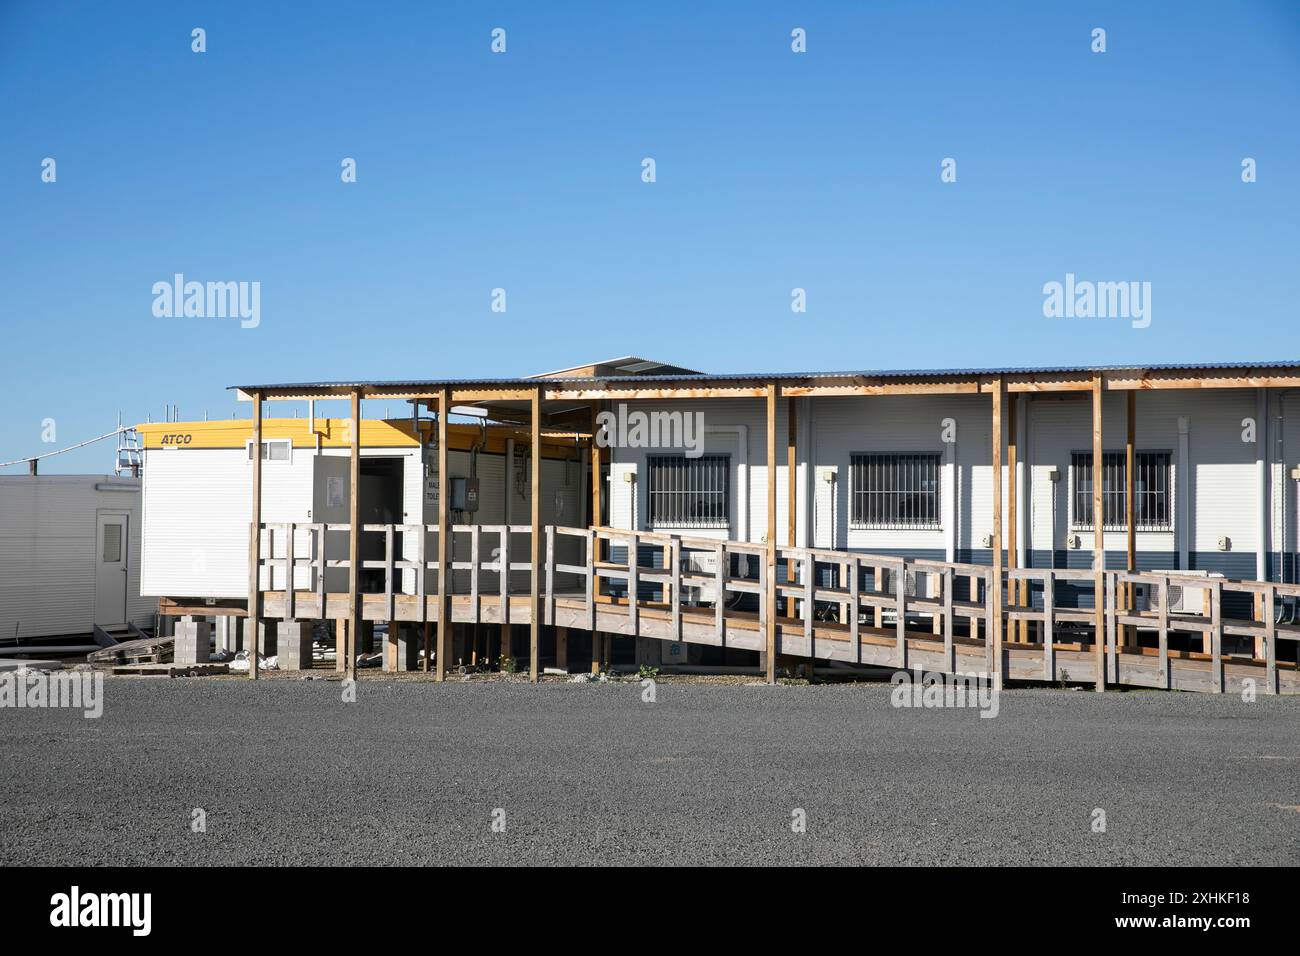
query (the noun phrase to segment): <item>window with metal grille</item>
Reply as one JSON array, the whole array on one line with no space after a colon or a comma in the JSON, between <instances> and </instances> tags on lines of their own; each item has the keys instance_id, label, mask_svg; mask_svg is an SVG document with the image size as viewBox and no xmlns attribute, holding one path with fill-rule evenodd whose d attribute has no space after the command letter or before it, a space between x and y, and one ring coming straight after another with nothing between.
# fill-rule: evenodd
<instances>
[{"instance_id":1,"label":"window with metal grille","mask_svg":"<svg viewBox=\"0 0 1300 956\"><path fill-rule=\"evenodd\" d=\"M935 453L873 453L851 455L851 510L850 519L853 526L864 528L940 528L939 479L942 455Z\"/></svg>"},{"instance_id":2,"label":"window with metal grille","mask_svg":"<svg viewBox=\"0 0 1300 956\"><path fill-rule=\"evenodd\" d=\"M683 456L649 456L647 464L648 520L651 525L700 528L728 528L730 523L730 455L705 455L697 458L687 458Z\"/></svg>"},{"instance_id":3,"label":"window with metal grille","mask_svg":"<svg viewBox=\"0 0 1300 956\"><path fill-rule=\"evenodd\" d=\"M1162 451L1135 451L1134 505L1137 530L1167 530L1171 528L1171 453ZM1127 482L1126 451L1112 451L1103 453L1102 470L1102 495L1104 528L1114 530L1127 530ZM1093 503L1093 455L1089 452L1075 452L1072 456L1072 467L1074 494L1073 527L1082 530L1094 528Z\"/></svg>"}]
</instances>

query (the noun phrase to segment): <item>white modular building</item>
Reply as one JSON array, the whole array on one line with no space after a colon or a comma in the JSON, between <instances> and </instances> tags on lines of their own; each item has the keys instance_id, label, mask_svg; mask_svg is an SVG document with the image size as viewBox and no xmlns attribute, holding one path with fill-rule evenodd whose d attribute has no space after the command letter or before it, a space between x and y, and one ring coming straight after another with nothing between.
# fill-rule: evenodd
<instances>
[{"instance_id":1,"label":"white modular building","mask_svg":"<svg viewBox=\"0 0 1300 956\"><path fill-rule=\"evenodd\" d=\"M209 422L173 422L139 426L143 447L143 557L139 593L156 598L245 601L248 588L252 422L247 419ZM351 493L349 419L268 418L263 421L262 520L267 524L345 524L349 521ZM363 524L433 524L437 522L435 430L429 420L362 420L361 424L360 503ZM525 522L530 512L529 447L511 427L450 424L448 456L454 492L450 511L455 524L504 525ZM585 521L584 452L573 436L548 435L543 444L541 509L546 522L579 524ZM285 538L272 526L263 536L264 556L284 557ZM326 558L346 558L346 532L326 534ZM361 542L363 561L383 558L382 536L369 534ZM326 569L326 590L347 590L347 569ZM283 568L273 565L262 568L263 588L283 587ZM414 560L417 548L413 533L401 535L395 547L403 559ZM315 566L297 569L296 588L315 590ZM307 529L299 528L295 538L295 555L306 557L312 544ZM412 570L407 569L403 587L413 594Z\"/></svg>"},{"instance_id":2,"label":"white modular building","mask_svg":"<svg viewBox=\"0 0 1300 956\"><path fill-rule=\"evenodd\" d=\"M27 639L90 635L96 625L109 632L151 624L156 603L141 597L141 496L139 479L106 475L0 476L0 641L20 643Z\"/></svg>"}]
</instances>

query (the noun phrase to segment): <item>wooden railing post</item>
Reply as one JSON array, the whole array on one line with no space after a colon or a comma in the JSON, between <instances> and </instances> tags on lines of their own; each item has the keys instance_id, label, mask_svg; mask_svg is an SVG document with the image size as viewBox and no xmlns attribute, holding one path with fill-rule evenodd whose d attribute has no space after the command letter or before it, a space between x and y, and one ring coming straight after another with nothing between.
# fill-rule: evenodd
<instances>
[{"instance_id":1,"label":"wooden railing post","mask_svg":"<svg viewBox=\"0 0 1300 956\"><path fill-rule=\"evenodd\" d=\"M1055 573L1049 569L1044 573L1044 581L1043 598L1044 604L1043 617L1044 639L1044 679L1050 682L1055 680L1054 616L1055 612L1054 592L1055 584Z\"/></svg>"},{"instance_id":2,"label":"wooden railing post","mask_svg":"<svg viewBox=\"0 0 1300 956\"><path fill-rule=\"evenodd\" d=\"M728 557L724 544L719 543L715 549L715 588L716 592L715 609L715 626L720 644L725 647L726 641L726 625L724 612L726 600L726 577Z\"/></svg>"},{"instance_id":3,"label":"wooden railing post","mask_svg":"<svg viewBox=\"0 0 1300 956\"><path fill-rule=\"evenodd\" d=\"M385 526L384 534L385 560L385 616L391 630L393 626L394 614L394 545L394 526L390 524Z\"/></svg>"},{"instance_id":4,"label":"wooden railing post","mask_svg":"<svg viewBox=\"0 0 1300 956\"><path fill-rule=\"evenodd\" d=\"M849 621L850 637L853 647L851 658L855 663L861 663L862 657L862 651L860 635L860 589L861 567L859 558L854 555L849 565L850 578L849 582L850 604Z\"/></svg>"},{"instance_id":5,"label":"wooden railing post","mask_svg":"<svg viewBox=\"0 0 1300 956\"><path fill-rule=\"evenodd\" d=\"M554 625L555 596L554 591L555 535L555 529L553 525L546 525L546 562L545 585L546 589L545 606L545 624Z\"/></svg>"},{"instance_id":6,"label":"wooden railing post","mask_svg":"<svg viewBox=\"0 0 1300 956\"><path fill-rule=\"evenodd\" d=\"M471 579L470 583L471 613L471 621L475 624L479 624L481 617L481 598L480 585L481 563L481 525L476 524L471 527Z\"/></svg>"},{"instance_id":7,"label":"wooden railing post","mask_svg":"<svg viewBox=\"0 0 1300 956\"><path fill-rule=\"evenodd\" d=\"M511 622L511 609L509 593L510 563L510 527L506 525L500 535L500 563L499 584L502 624L508 626ZM501 656L510 656L507 648Z\"/></svg>"},{"instance_id":8,"label":"wooden railing post","mask_svg":"<svg viewBox=\"0 0 1300 956\"><path fill-rule=\"evenodd\" d=\"M1212 657L1211 666L1211 677L1212 689L1217 693L1222 693L1224 689L1224 678L1222 652L1222 589L1220 580L1216 579L1211 581L1211 653Z\"/></svg>"},{"instance_id":9,"label":"wooden railing post","mask_svg":"<svg viewBox=\"0 0 1300 956\"><path fill-rule=\"evenodd\" d=\"M328 620L327 607L326 575L325 540L327 532L324 523L313 526L314 557L316 565L316 588L319 605L319 612L317 617L322 620Z\"/></svg>"},{"instance_id":10,"label":"wooden railing post","mask_svg":"<svg viewBox=\"0 0 1300 956\"><path fill-rule=\"evenodd\" d=\"M980 599L980 585L981 577L974 575L968 575L968 598L971 603L978 603ZM971 617L969 620L970 632L970 639L977 641L980 639L979 633L980 629L980 621L978 617Z\"/></svg>"},{"instance_id":11,"label":"wooden railing post","mask_svg":"<svg viewBox=\"0 0 1300 956\"><path fill-rule=\"evenodd\" d=\"M633 635L639 634L639 546L638 541L639 537L636 531L630 531L628 535L627 563L628 581L627 587L629 608L629 621Z\"/></svg>"},{"instance_id":12,"label":"wooden railing post","mask_svg":"<svg viewBox=\"0 0 1300 956\"><path fill-rule=\"evenodd\" d=\"M907 569L905 561L898 561L895 572L896 636L896 648L895 657L896 667L900 670L906 670L907 666L906 625L906 597Z\"/></svg>"},{"instance_id":13,"label":"wooden railing post","mask_svg":"<svg viewBox=\"0 0 1300 956\"><path fill-rule=\"evenodd\" d=\"M953 607L953 593L954 581L953 570L951 566L945 566L942 573L941 585L943 593L943 618L944 654L945 666L948 673L956 673L953 626L954 622Z\"/></svg>"},{"instance_id":14,"label":"wooden railing post","mask_svg":"<svg viewBox=\"0 0 1300 956\"><path fill-rule=\"evenodd\" d=\"M810 553L805 556L803 568L805 578L804 582L804 608L803 621L805 638L809 643L809 654L811 663L813 655L815 604L815 557Z\"/></svg>"},{"instance_id":15,"label":"wooden railing post","mask_svg":"<svg viewBox=\"0 0 1300 956\"><path fill-rule=\"evenodd\" d=\"M998 682L999 687L1001 682L998 677L999 665L995 663L995 624L994 587L1000 588L1000 580L995 583L993 569L989 568L984 573L985 648L986 666L991 679Z\"/></svg>"},{"instance_id":16,"label":"wooden railing post","mask_svg":"<svg viewBox=\"0 0 1300 956\"><path fill-rule=\"evenodd\" d=\"M295 523L286 523L285 565L286 571L285 600L285 619L291 621L296 619L296 599L294 583L295 561L295 550L294 545Z\"/></svg>"},{"instance_id":17,"label":"wooden railing post","mask_svg":"<svg viewBox=\"0 0 1300 956\"><path fill-rule=\"evenodd\" d=\"M419 524L415 544L415 559L418 566L414 584L419 606L419 610L417 620L422 623L428 621L427 606L427 576L428 572L427 549L427 540L428 526L424 524Z\"/></svg>"},{"instance_id":18,"label":"wooden railing post","mask_svg":"<svg viewBox=\"0 0 1300 956\"><path fill-rule=\"evenodd\" d=\"M847 580L852 566L850 561L847 560L840 563L841 587L847 587ZM848 615L848 604L842 603L840 606L840 611L847 624Z\"/></svg>"},{"instance_id":19,"label":"wooden railing post","mask_svg":"<svg viewBox=\"0 0 1300 956\"><path fill-rule=\"evenodd\" d=\"M1170 665L1168 649L1168 597L1169 581L1168 576L1162 575L1159 579L1158 589L1159 601L1158 619L1159 661L1162 678L1162 689L1170 689Z\"/></svg>"},{"instance_id":20,"label":"wooden railing post","mask_svg":"<svg viewBox=\"0 0 1300 956\"><path fill-rule=\"evenodd\" d=\"M1281 693L1282 688L1278 686L1278 625L1277 612L1278 590L1271 583L1264 593L1264 681L1269 685L1267 693Z\"/></svg>"},{"instance_id":21,"label":"wooden railing post","mask_svg":"<svg viewBox=\"0 0 1300 956\"><path fill-rule=\"evenodd\" d=\"M426 674L430 669L432 652L427 605L427 538L428 527L421 522L417 536L416 553L418 563L416 589L419 605L419 618L423 628L422 641L424 655L421 668Z\"/></svg>"},{"instance_id":22,"label":"wooden railing post","mask_svg":"<svg viewBox=\"0 0 1300 956\"><path fill-rule=\"evenodd\" d=\"M1106 609L1109 679L1112 683L1118 683L1118 655L1117 642L1118 628L1117 624L1118 614L1117 572L1106 572Z\"/></svg>"},{"instance_id":23,"label":"wooden railing post","mask_svg":"<svg viewBox=\"0 0 1300 956\"><path fill-rule=\"evenodd\" d=\"M679 643L682 639L681 592L681 542L679 536L673 536L669 550L669 559L671 563L671 624L673 639Z\"/></svg>"},{"instance_id":24,"label":"wooden railing post","mask_svg":"<svg viewBox=\"0 0 1300 956\"><path fill-rule=\"evenodd\" d=\"M595 604L596 586L595 552L597 541L596 532L589 528L586 533L586 551L585 566L586 570L585 591L585 600L588 628L594 642L596 636L596 608Z\"/></svg>"},{"instance_id":25,"label":"wooden railing post","mask_svg":"<svg viewBox=\"0 0 1300 956\"><path fill-rule=\"evenodd\" d=\"M1267 587L1264 597L1266 678L1267 688L1267 694L1279 694L1276 646L1276 588L1271 582Z\"/></svg>"}]
</instances>

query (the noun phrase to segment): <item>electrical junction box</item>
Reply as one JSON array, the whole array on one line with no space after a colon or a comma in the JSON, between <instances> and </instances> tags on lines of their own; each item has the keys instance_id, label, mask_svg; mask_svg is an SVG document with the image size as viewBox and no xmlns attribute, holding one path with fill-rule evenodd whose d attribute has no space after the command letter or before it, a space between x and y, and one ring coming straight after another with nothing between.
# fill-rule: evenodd
<instances>
[{"instance_id":1,"label":"electrical junction box","mask_svg":"<svg viewBox=\"0 0 1300 956\"><path fill-rule=\"evenodd\" d=\"M479 505L479 479L475 477L451 477L450 482L450 497L449 506L451 510L467 512L477 512Z\"/></svg>"}]
</instances>

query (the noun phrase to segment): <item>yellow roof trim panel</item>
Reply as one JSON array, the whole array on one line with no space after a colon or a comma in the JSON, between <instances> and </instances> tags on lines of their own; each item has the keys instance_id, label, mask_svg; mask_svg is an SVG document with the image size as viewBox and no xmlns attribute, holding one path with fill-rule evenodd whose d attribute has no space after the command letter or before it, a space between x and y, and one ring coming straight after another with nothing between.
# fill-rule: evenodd
<instances>
[{"instance_id":1,"label":"yellow roof trim panel","mask_svg":"<svg viewBox=\"0 0 1300 956\"><path fill-rule=\"evenodd\" d=\"M252 437L252 422L246 418L197 422L150 423L136 426L144 449L243 449ZM294 448L315 448L318 433L323 448L346 448L351 446L350 418L317 418L313 432L306 418L263 419L262 440L291 440ZM363 448L417 448L420 443L410 419L386 420L362 419L359 442ZM448 423L449 449L468 452L483 437L478 425ZM508 427L489 427L485 452L504 454L507 438L514 437L527 441L527 433ZM543 448L547 457L570 459L576 457L575 438L543 438ZM434 423L421 419L420 427L427 439Z\"/></svg>"},{"instance_id":2,"label":"yellow roof trim panel","mask_svg":"<svg viewBox=\"0 0 1300 956\"><path fill-rule=\"evenodd\" d=\"M252 437L252 422L245 418L213 421L156 423L137 426L144 449L186 448L197 449L242 448ZM262 425L263 440L290 439L295 447L315 448L318 433L323 447L350 447L351 437L348 427L350 419L316 418L313 432L306 418L289 419L264 419ZM410 421L363 420L361 422L360 439L362 447L419 447Z\"/></svg>"}]
</instances>

